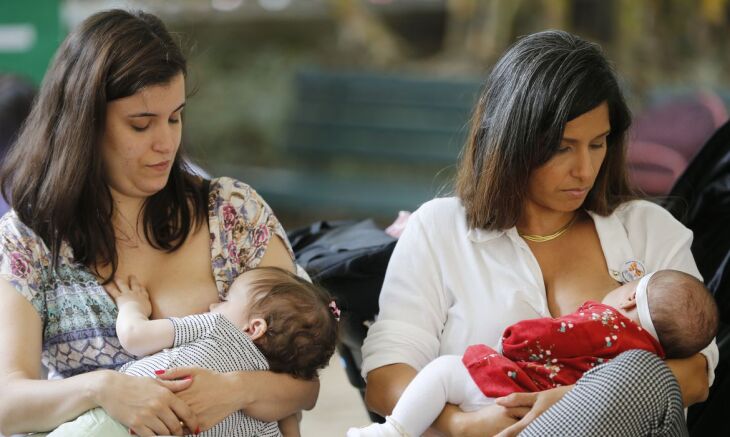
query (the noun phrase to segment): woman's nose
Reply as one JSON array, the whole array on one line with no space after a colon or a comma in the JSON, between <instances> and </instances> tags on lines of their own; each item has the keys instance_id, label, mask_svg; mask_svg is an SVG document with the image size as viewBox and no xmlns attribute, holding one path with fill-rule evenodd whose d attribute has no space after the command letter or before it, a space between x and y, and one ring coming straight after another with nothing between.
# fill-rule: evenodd
<instances>
[{"instance_id":1,"label":"woman's nose","mask_svg":"<svg viewBox=\"0 0 730 437\"><path fill-rule=\"evenodd\" d=\"M176 129L172 126L167 125L160 128L156 134L153 145L153 149L157 152L164 153L168 153L175 150L177 145L178 137Z\"/></svg>"},{"instance_id":2,"label":"woman's nose","mask_svg":"<svg viewBox=\"0 0 730 437\"><path fill-rule=\"evenodd\" d=\"M593 165L590 154L588 150L579 150L575 155L575 159L573 163L572 173L575 178L583 180L590 179L593 175L594 170Z\"/></svg>"}]
</instances>

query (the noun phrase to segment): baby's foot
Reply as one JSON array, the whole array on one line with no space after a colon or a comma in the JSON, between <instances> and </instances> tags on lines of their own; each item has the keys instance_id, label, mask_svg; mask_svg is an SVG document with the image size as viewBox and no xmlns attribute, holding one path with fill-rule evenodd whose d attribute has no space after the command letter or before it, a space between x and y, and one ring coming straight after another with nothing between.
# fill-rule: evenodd
<instances>
[{"instance_id":1,"label":"baby's foot","mask_svg":"<svg viewBox=\"0 0 730 437\"><path fill-rule=\"evenodd\" d=\"M363 428L350 428L345 437L410 437L400 426L399 424L389 417L387 417L385 423L381 424L375 423Z\"/></svg>"}]
</instances>

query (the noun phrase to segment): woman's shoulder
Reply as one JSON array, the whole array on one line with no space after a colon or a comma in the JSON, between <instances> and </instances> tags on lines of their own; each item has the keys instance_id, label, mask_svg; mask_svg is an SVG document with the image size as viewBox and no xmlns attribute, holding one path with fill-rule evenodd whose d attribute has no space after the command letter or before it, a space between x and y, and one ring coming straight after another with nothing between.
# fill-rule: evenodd
<instances>
[{"instance_id":1,"label":"woman's shoulder","mask_svg":"<svg viewBox=\"0 0 730 437\"><path fill-rule=\"evenodd\" d=\"M29 252L45 249L45 245L40 237L28 226L22 222L14 210L10 210L0 218L0 252L5 252L9 250L23 250Z\"/></svg>"},{"instance_id":2,"label":"woman's shoulder","mask_svg":"<svg viewBox=\"0 0 730 437\"><path fill-rule=\"evenodd\" d=\"M465 212L460 199L453 197L446 197L431 200L421 205L410 217L406 229L409 240L428 241L428 246L440 248L458 246L460 242L466 241L469 230L467 224Z\"/></svg>"},{"instance_id":3,"label":"woman's shoulder","mask_svg":"<svg viewBox=\"0 0 730 437\"><path fill-rule=\"evenodd\" d=\"M209 186L210 186L209 191L211 197L219 197L225 199L229 199L233 196L243 196L260 197L251 186L234 178L223 176L225 177L211 178Z\"/></svg>"},{"instance_id":4,"label":"woman's shoulder","mask_svg":"<svg viewBox=\"0 0 730 437\"><path fill-rule=\"evenodd\" d=\"M211 179L210 184L208 202L209 212L213 215L221 213L232 207L237 211L242 213L245 212L257 215L261 213L271 214L271 210L269 206L253 187L236 179L229 177L220 177Z\"/></svg>"},{"instance_id":5,"label":"woman's shoulder","mask_svg":"<svg viewBox=\"0 0 730 437\"><path fill-rule=\"evenodd\" d=\"M418 218L426 227L439 226L461 222L466 223L466 217L464 208L459 198L455 197L442 197L433 199L424 203L414 212L413 216Z\"/></svg>"},{"instance_id":6,"label":"woman's shoulder","mask_svg":"<svg viewBox=\"0 0 730 437\"><path fill-rule=\"evenodd\" d=\"M231 283L239 274L258 265L264 255L272 236L277 234L293 257L284 229L269 206L253 188L247 184L229 177L221 177L210 180L208 225L211 235L211 244L214 272L219 291L223 296Z\"/></svg>"},{"instance_id":7,"label":"woman's shoulder","mask_svg":"<svg viewBox=\"0 0 730 437\"><path fill-rule=\"evenodd\" d=\"M623 223L625 228L630 231L637 228L641 229L650 228L657 230L668 229L675 229L683 226L672 214L661 206L651 201L640 199L625 202L615 209L613 214Z\"/></svg>"}]
</instances>

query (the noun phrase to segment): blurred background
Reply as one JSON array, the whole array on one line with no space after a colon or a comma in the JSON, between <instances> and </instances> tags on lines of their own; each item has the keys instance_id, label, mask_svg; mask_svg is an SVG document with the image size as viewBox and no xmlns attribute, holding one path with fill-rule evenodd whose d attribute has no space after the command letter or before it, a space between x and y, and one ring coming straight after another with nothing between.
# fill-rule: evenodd
<instances>
[{"instance_id":1,"label":"blurred background","mask_svg":"<svg viewBox=\"0 0 730 437\"><path fill-rule=\"evenodd\" d=\"M127 0L0 0L0 74L20 77L26 87L37 87L55 50L70 29L92 13L109 8L143 9L159 15L177 36L189 60L188 101L184 118L184 143L191 160L213 176L231 175L255 187L272 206L288 231L318 220L374 218L380 226L392 222L400 210L413 210L433 196L448 194L458 155L468 129L470 111L485 78L498 56L520 36L550 28L564 29L601 44L615 66L634 116L629 152L631 178L648 196L665 196L712 132L727 120L730 101L730 0ZM305 415L303 435L343 435L347 425L363 425L369 420L357 394L336 365L323 376L322 395L314 415ZM0 101L12 94L0 79Z\"/></svg>"},{"instance_id":2,"label":"blurred background","mask_svg":"<svg viewBox=\"0 0 730 437\"><path fill-rule=\"evenodd\" d=\"M80 0L3 0L0 4L0 73L15 73L38 85L53 53L67 31L94 11L114 7L142 9L158 14L177 35L190 61L188 87L190 95L185 117L185 145L192 159L214 176L232 175L254 186L273 207L288 230L318 219L374 217L381 225L393 220L399 210L411 210L434 195L449 193L449 180L467 129L471 106L494 60L519 36L550 28L566 29L601 44L615 65L636 118L632 147L632 175L647 194L664 195L700 146L726 117L730 96L728 23L730 2L725 0L150 0L142 1Z\"/></svg>"}]
</instances>

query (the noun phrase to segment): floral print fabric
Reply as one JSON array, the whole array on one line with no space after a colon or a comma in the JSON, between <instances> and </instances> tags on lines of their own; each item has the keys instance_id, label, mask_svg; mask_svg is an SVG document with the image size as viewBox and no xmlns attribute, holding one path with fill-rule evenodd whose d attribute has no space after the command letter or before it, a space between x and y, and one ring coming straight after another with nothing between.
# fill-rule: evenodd
<instances>
[{"instance_id":1,"label":"floral print fabric","mask_svg":"<svg viewBox=\"0 0 730 437\"><path fill-rule=\"evenodd\" d=\"M664 358L664 352L659 342L640 326L621 314L618 310L598 302L588 301L575 312L556 318L542 318L521 321L507 328L502 336L502 354L485 345L473 345L468 347L462 359L470 374L485 396L495 398L517 392L535 392L575 383L587 370L606 362L627 350L636 349L646 350Z\"/></svg>"},{"instance_id":2,"label":"floral print fabric","mask_svg":"<svg viewBox=\"0 0 730 437\"><path fill-rule=\"evenodd\" d=\"M52 271L50 251L40 238L19 220L15 212L11 211L0 219L0 277L8 281L36 310L43 325L43 341L42 362L49 370L49 378L70 376L102 368L115 369L132 360L133 356L122 349L116 336L115 324L117 313L115 304L88 268L74 261L70 246L62 245L58 269ZM234 179L220 178L211 181L208 207L212 268L219 296L224 297L232 281L241 273L257 266L261 260L272 235L278 235L291 254L291 249L283 229L269 207L251 187Z\"/></svg>"},{"instance_id":3,"label":"floral print fabric","mask_svg":"<svg viewBox=\"0 0 730 437\"><path fill-rule=\"evenodd\" d=\"M242 273L258 265L264 254L272 235L277 235L282 239L293 260L294 256L283 228L271 209L251 187L239 181L229 178L221 178L211 181L209 201L209 227L211 234L212 264L214 276L220 297L224 297L231 283Z\"/></svg>"}]
</instances>

